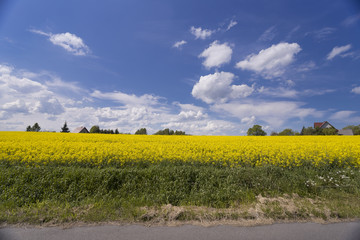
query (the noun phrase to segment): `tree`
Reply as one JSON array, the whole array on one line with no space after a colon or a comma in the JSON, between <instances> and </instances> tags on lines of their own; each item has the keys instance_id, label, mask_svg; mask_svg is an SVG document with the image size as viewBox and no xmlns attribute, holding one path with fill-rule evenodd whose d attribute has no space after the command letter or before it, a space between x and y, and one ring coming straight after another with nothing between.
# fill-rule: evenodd
<instances>
[{"instance_id":1,"label":"tree","mask_svg":"<svg viewBox=\"0 0 360 240\"><path fill-rule=\"evenodd\" d=\"M316 132L314 128L312 127L310 127L306 128L304 126L300 134L301 135L316 135Z\"/></svg>"},{"instance_id":2,"label":"tree","mask_svg":"<svg viewBox=\"0 0 360 240\"><path fill-rule=\"evenodd\" d=\"M333 128L324 128L326 129L322 129L322 133L325 135L337 135L338 131L337 129Z\"/></svg>"},{"instance_id":3,"label":"tree","mask_svg":"<svg viewBox=\"0 0 360 240\"><path fill-rule=\"evenodd\" d=\"M42 129L41 128L38 123L35 123L32 127L32 131L34 132L38 132Z\"/></svg>"},{"instance_id":4,"label":"tree","mask_svg":"<svg viewBox=\"0 0 360 240\"><path fill-rule=\"evenodd\" d=\"M26 130L27 132L31 132L32 131L32 127L30 125L28 126L27 126Z\"/></svg>"},{"instance_id":5,"label":"tree","mask_svg":"<svg viewBox=\"0 0 360 240\"><path fill-rule=\"evenodd\" d=\"M67 123L65 120L65 122L62 128L61 127L61 132L64 133L69 133L70 132L68 126L67 128Z\"/></svg>"},{"instance_id":6,"label":"tree","mask_svg":"<svg viewBox=\"0 0 360 240\"><path fill-rule=\"evenodd\" d=\"M272 131L270 135L271 136L278 136L280 134L276 133L278 132Z\"/></svg>"},{"instance_id":7,"label":"tree","mask_svg":"<svg viewBox=\"0 0 360 240\"><path fill-rule=\"evenodd\" d=\"M295 133L292 129L288 128L286 129L285 129L278 134L280 136L294 136L295 134Z\"/></svg>"},{"instance_id":8,"label":"tree","mask_svg":"<svg viewBox=\"0 0 360 240\"><path fill-rule=\"evenodd\" d=\"M258 125L254 125L253 127L248 129L247 134L249 136L266 136L267 134L266 132L262 130L262 126Z\"/></svg>"},{"instance_id":9,"label":"tree","mask_svg":"<svg viewBox=\"0 0 360 240\"><path fill-rule=\"evenodd\" d=\"M119 132L117 128L116 127L115 134L119 134Z\"/></svg>"},{"instance_id":10,"label":"tree","mask_svg":"<svg viewBox=\"0 0 360 240\"><path fill-rule=\"evenodd\" d=\"M91 127L90 132L91 133L100 133L100 129L98 125L95 125Z\"/></svg>"},{"instance_id":11,"label":"tree","mask_svg":"<svg viewBox=\"0 0 360 240\"><path fill-rule=\"evenodd\" d=\"M147 131L146 128L142 128L138 129L135 133L135 135L147 135Z\"/></svg>"},{"instance_id":12,"label":"tree","mask_svg":"<svg viewBox=\"0 0 360 240\"><path fill-rule=\"evenodd\" d=\"M185 135L185 132L184 131L180 131L176 130L174 134L175 135Z\"/></svg>"}]
</instances>

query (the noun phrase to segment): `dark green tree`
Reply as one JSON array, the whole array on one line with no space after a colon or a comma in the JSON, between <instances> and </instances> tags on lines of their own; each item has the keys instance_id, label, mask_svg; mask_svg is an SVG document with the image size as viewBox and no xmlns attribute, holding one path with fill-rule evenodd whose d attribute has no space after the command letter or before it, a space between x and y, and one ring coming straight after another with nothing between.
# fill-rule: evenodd
<instances>
[{"instance_id":1,"label":"dark green tree","mask_svg":"<svg viewBox=\"0 0 360 240\"><path fill-rule=\"evenodd\" d=\"M324 128L326 129L322 129L322 133L325 135L337 135L338 131L337 129L333 128Z\"/></svg>"},{"instance_id":2,"label":"dark green tree","mask_svg":"<svg viewBox=\"0 0 360 240\"><path fill-rule=\"evenodd\" d=\"M62 128L61 127L61 132L64 133L69 133L70 131L68 127L67 128L67 123L65 120L65 122Z\"/></svg>"},{"instance_id":3,"label":"dark green tree","mask_svg":"<svg viewBox=\"0 0 360 240\"><path fill-rule=\"evenodd\" d=\"M135 135L147 135L147 131L146 128L142 128L138 129L135 133Z\"/></svg>"},{"instance_id":4,"label":"dark green tree","mask_svg":"<svg viewBox=\"0 0 360 240\"><path fill-rule=\"evenodd\" d=\"M27 132L31 132L32 131L32 127L30 125L28 126L27 126L26 130Z\"/></svg>"},{"instance_id":5,"label":"dark green tree","mask_svg":"<svg viewBox=\"0 0 360 240\"><path fill-rule=\"evenodd\" d=\"M288 128L286 129L282 130L284 131L279 132L279 134L277 135L282 136L294 136L295 134L295 133L292 129Z\"/></svg>"},{"instance_id":6,"label":"dark green tree","mask_svg":"<svg viewBox=\"0 0 360 240\"><path fill-rule=\"evenodd\" d=\"M100 129L98 125L95 125L91 127L90 132L91 133L100 133Z\"/></svg>"},{"instance_id":7,"label":"dark green tree","mask_svg":"<svg viewBox=\"0 0 360 240\"><path fill-rule=\"evenodd\" d=\"M262 131L262 126L258 125L254 125L253 127L248 129L247 134L249 136L266 136L267 134L263 129Z\"/></svg>"},{"instance_id":8,"label":"dark green tree","mask_svg":"<svg viewBox=\"0 0 360 240\"><path fill-rule=\"evenodd\" d=\"M32 127L32 131L34 132L38 132L42 129L41 128L38 123L35 123Z\"/></svg>"},{"instance_id":9,"label":"dark green tree","mask_svg":"<svg viewBox=\"0 0 360 240\"><path fill-rule=\"evenodd\" d=\"M117 128L116 127L115 134L119 134L119 132Z\"/></svg>"},{"instance_id":10,"label":"dark green tree","mask_svg":"<svg viewBox=\"0 0 360 240\"><path fill-rule=\"evenodd\" d=\"M271 136L278 136L280 134L276 133L278 132L272 131L270 135Z\"/></svg>"}]
</instances>

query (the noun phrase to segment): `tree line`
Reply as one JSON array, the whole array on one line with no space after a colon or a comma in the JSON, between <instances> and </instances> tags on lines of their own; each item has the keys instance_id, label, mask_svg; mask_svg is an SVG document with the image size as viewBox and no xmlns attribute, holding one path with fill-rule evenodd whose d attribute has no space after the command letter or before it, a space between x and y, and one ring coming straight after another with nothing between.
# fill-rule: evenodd
<instances>
[{"instance_id":1,"label":"tree line","mask_svg":"<svg viewBox=\"0 0 360 240\"><path fill-rule=\"evenodd\" d=\"M314 127L307 127L303 126L302 130L299 132L293 130L289 128L287 128L279 132L275 132L275 131L271 132L270 136L286 136L305 135L337 135L338 131L338 130L332 127L330 128L326 128L322 129L318 127L312 128ZM261 125L253 125L253 127L249 128L247 132L248 137L249 136L265 136L268 134L263 130ZM360 125L356 126L357 125L349 125L343 128L344 129L350 129L352 130L354 135L360 135Z\"/></svg>"}]
</instances>

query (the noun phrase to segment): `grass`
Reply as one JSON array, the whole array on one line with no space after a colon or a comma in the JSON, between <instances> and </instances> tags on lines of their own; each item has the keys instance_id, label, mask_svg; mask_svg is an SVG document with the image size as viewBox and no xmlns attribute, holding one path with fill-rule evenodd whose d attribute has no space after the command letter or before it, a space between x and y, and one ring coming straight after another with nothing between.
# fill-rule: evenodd
<instances>
[{"instance_id":1,"label":"grass","mask_svg":"<svg viewBox=\"0 0 360 240\"><path fill-rule=\"evenodd\" d=\"M273 166L263 167L232 168L190 164L178 165L162 163L145 166L129 166L122 168L95 168L52 166L42 166L34 167L1 165L0 186L0 223L22 223L41 224L52 223L56 224L81 221L88 222L119 221L133 222L174 221L231 220L265 218L277 220L291 219L290 220L317 218L327 219L332 218L350 219L360 217L360 173L358 169L316 168L297 168L287 169Z\"/></svg>"}]
</instances>

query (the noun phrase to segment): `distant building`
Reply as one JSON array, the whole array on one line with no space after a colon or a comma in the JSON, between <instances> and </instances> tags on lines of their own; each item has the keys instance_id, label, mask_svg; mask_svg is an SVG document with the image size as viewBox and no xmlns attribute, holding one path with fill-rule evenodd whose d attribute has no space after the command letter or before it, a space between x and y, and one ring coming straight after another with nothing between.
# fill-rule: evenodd
<instances>
[{"instance_id":1,"label":"distant building","mask_svg":"<svg viewBox=\"0 0 360 240\"><path fill-rule=\"evenodd\" d=\"M324 129L328 128L332 128L337 129L328 122L326 121L323 122L315 122L314 124L314 128Z\"/></svg>"},{"instance_id":2,"label":"distant building","mask_svg":"<svg viewBox=\"0 0 360 240\"><path fill-rule=\"evenodd\" d=\"M338 135L354 135L352 129L343 129L338 131Z\"/></svg>"},{"instance_id":3,"label":"distant building","mask_svg":"<svg viewBox=\"0 0 360 240\"><path fill-rule=\"evenodd\" d=\"M82 126L80 127L75 128L72 132L75 133L88 133L90 132L86 129L87 128Z\"/></svg>"}]
</instances>

